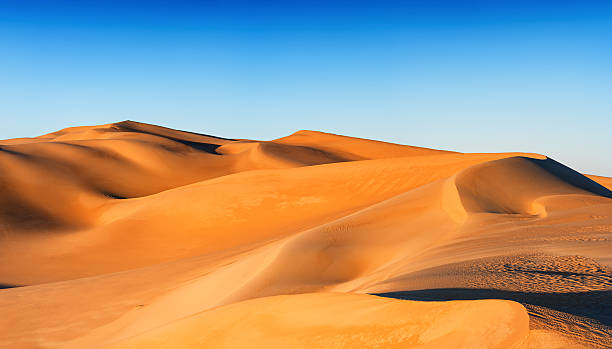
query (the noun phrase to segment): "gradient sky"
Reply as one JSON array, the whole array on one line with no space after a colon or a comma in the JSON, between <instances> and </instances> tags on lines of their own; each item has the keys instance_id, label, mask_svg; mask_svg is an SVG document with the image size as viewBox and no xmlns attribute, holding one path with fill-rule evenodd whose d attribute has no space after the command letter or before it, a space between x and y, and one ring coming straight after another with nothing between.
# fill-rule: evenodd
<instances>
[{"instance_id":1,"label":"gradient sky","mask_svg":"<svg viewBox=\"0 0 612 349\"><path fill-rule=\"evenodd\" d=\"M543 153L582 172L612 176L612 1L338 1L197 1L0 1L0 139L39 135L69 126L102 124L128 119L232 138L274 139L304 128L420 146L471 152L525 151Z\"/></svg>"}]
</instances>

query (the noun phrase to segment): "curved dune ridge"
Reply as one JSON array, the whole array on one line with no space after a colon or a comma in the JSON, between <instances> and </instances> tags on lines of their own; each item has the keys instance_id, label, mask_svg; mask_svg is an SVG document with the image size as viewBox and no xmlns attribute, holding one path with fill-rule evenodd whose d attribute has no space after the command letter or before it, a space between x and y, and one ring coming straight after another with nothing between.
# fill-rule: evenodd
<instances>
[{"instance_id":1,"label":"curved dune ridge","mask_svg":"<svg viewBox=\"0 0 612 349\"><path fill-rule=\"evenodd\" d=\"M612 195L610 178L579 173L544 155L525 153L460 153L387 143L306 130L273 141L235 140L126 121L107 125L69 128L40 137L0 140L0 310L0 347L20 348L311 347L518 348L606 348L612 346Z\"/></svg>"}]
</instances>

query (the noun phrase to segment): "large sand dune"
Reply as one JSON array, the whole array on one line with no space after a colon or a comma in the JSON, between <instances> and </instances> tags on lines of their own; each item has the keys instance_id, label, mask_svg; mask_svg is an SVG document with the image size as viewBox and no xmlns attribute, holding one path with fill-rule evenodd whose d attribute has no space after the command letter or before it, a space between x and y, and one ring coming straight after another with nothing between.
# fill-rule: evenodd
<instances>
[{"instance_id":1,"label":"large sand dune","mask_svg":"<svg viewBox=\"0 0 612 349\"><path fill-rule=\"evenodd\" d=\"M273 141L233 140L129 121L99 126L69 128L43 136L0 141L0 307L0 348L332 347L485 348L606 348L612 346L612 179L593 175L585 176L544 155L525 153L467 154L386 143L305 130Z\"/></svg>"}]
</instances>

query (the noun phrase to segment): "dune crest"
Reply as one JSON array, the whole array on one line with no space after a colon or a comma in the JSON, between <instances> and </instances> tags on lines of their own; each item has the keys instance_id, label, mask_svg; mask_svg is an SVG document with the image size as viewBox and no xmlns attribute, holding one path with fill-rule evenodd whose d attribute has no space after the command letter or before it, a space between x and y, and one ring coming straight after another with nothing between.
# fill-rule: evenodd
<instances>
[{"instance_id":1,"label":"dune crest","mask_svg":"<svg viewBox=\"0 0 612 349\"><path fill-rule=\"evenodd\" d=\"M530 348L587 347L604 348L612 346L612 195L609 178L581 174L543 155L527 153L461 153L388 143L313 131L300 131L280 139L265 141L223 138L130 121L104 125L69 128L38 137L0 141L0 306L5 311L0 321L0 347L14 348L91 347L141 348L174 346L211 347L254 345L265 347L359 346L439 348L450 347Z\"/></svg>"}]
</instances>

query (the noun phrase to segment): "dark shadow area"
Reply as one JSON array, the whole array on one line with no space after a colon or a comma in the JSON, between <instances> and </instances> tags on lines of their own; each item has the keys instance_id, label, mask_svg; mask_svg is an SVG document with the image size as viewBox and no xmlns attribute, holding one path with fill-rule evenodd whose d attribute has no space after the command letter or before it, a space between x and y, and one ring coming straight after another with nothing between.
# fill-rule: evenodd
<instances>
[{"instance_id":1,"label":"dark shadow area","mask_svg":"<svg viewBox=\"0 0 612 349\"><path fill-rule=\"evenodd\" d=\"M3 289L8 289L12 288L23 287L19 285L6 284L0 283L0 290Z\"/></svg>"},{"instance_id":2,"label":"dark shadow area","mask_svg":"<svg viewBox=\"0 0 612 349\"><path fill-rule=\"evenodd\" d=\"M2 152L13 155L26 158L29 158L32 157L27 154L4 148L5 147L0 146L0 152Z\"/></svg>"},{"instance_id":3,"label":"dark shadow area","mask_svg":"<svg viewBox=\"0 0 612 349\"><path fill-rule=\"evenodd\" d=\"M409 300L426 301L474 300L483 299L499 299L510 300L525 304L540 306L559 311L596 320L605 325L612 326L612 291L598 291L563 293L524 292L489 289L449 288L433 289L393 292L376 294L373 295L384 297Z\"/></svg>"},{"instance_id":4,"label":"dark shadow area","mask_svg":"<svg viewBox=\"0 0 612 349\"><path fill-rule=\"evenodd\" d=\"M550 158L543 160L524 157L525 159L537 165L556 177L574 186L592 193L603 196L608 198L612 198L612 191L578 172Z\"/></svg>"},{"instance_id":5,"label":"dark shadow area","mask_svg":"<svg viewBox=\"0 0 612 349\"><path fill-rule=\"evenodd\" d=\"M222 140L232 141L236 141L236 139L226 138L212 135L206 134L190 131L175 129L173 129L162 126L151 124L142 123L137 121L130 120L126 120L121 122L115 123L115 125L121 124L122 127L126 125L142 125L155 127L168 130L181 132L199 136L203 136Z\"/></svg>"},{"instance_id":6,"label":"dark shadow area","mask_svg":"<svg viewBox=\"0 0 612 349\"><path fill-rule=\"evenodd\" d=\"M40 231L59 230L71 226L70 222L64 221L33 205L30 205L23 201L8 190L5 190L0 197L0 222L2 222L2 230L9 231L13 230L33 232ZM0 234L5 231L0 230Z\"/></svg>"},{"instance_id":7,"label":"dark shadow area","mask_svg":"<svg viewBox=\"0 0 612 349\"><path fill-rule=\"evenodd\" d=\"M216 155L222 155L218 153L217 154L216 149L221 146L220 145L205 143L182 140L171 137L164 137L183 144L198 150L201 151Z\"/></svg>"},{"instance_id":8,"label":"dark shadow area","mask_svg":"<svg viewBox=\"0 0 612 349\"><path fill-rule=\"evenodd\" d=\"M122 131L142 133L165 138L188 146L195 149L216 155L221 155L215 151L220 145L202 142L190 141L178 138L165 134L146 129L142 127L133 126L140 123L127 120L119 123L114 124L114 128ZM176 130L169 129L169 130L182 132L191 134L224 140L232 140L219 137L186 131ZM148 125L146 126L162 128L160 126Z\"/></svg>"},{"instance_id":9,"label":"dark shadow area","mask_svg":"<svg viewBox=\"0 0 612 349\"><path fill-rule=\"evenodd\" d=\"M102 191L102 194L107 197L114 199L126 199L129 197L123 196L109 192L106 192Z\"/></svg>"}]
</instances>

